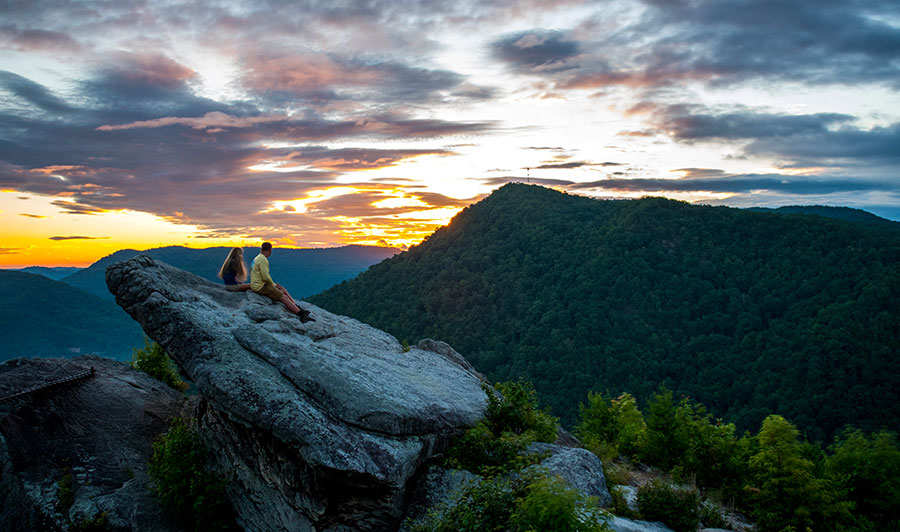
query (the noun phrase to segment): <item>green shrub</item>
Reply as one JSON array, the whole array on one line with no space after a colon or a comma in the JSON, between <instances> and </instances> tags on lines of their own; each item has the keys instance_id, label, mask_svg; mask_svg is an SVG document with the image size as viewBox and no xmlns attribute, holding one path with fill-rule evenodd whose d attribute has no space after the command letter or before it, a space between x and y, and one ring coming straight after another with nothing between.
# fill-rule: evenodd
<instances>
[{"instance_id":1,"label":"green shrub","mask_svg":"<svg viewBox=\"0 0 900 532\"><path fill-rule=\"evenodd\" d=\"M640 515L637 511L633 510L628 506L625 494L621 486L612 486L609 490L612 500L610 510L614 515L630 519L639 519Z\"/></svg>"},{"instance_id":2,"label":"green shrub","mask_svg":"<svg viewBox=\"0 0 900 532\"><path fill-rule=\"evenodd\" d=\"M687 449L688 445L683 431L679 431L679 424L673 399L673 393L662 386L649 403L646 420L647 430L647 439L641 457L644 461L668 471L681 462Z\"/></svg>"},{"instance_id":3,"label":"green shrub","mask_svg":"<svg viewBox=\"0 0 900 532\"><path fill-rule=\"evenodd\" d=\"M718 506L715 505L707 501L703 501L699 507L699 520L705 528L730 529L732 525L730 521L723 516Z\"/></svg>"},{"instance_id":4,"label":"green shrub","mask_svg":"<svg viewBox=\"0 0 900 532\"><path fill-rule=\"evenodd\" d=\"M900 450L895 433L883 431L868 435L857 429L846 429L836 440L832 448L834 454L827 459L826 468L830 477L841 483L847 493L849 500L855 503L854 514L858 520L863 520L883 530L900 530Z\"/></svg>"},{"instance_id":5,"label":"green shrub","mask_svg":"<svg viewBox=\"0 0 900 532\"><path fill-rule=\"evenodd\" d=\"M180 418L173 418L169 431L154 443L152 455L149 462L148 472L154 481L154 491L162 504L176 520L192 530L234 530L233 511L224 496L225 482L206 471L204 467L204 451L195 433L188 428Z\"/></svg>"},{"instance_id":6,"label":"green shrub","mask_svg":"<svg viewBox=\"0 0 900 532\"><path fill-rule=\"evenodd\" d=\"M699 509L700 501L699 494L694 490L688 490L677 488L670 483L662 480L656 480L639 488L637 496L637 503L642 518L649 521L661 521L676 532L693 532L697 530L699 525Z\"/></svg>"},{"instance_id":7,"label":"green shrub","mask_svg":"<svg viewBox=\"0 0 900 532\"><path fill-rule=\"evenodd\" d=\"M605 462L616 458L620 453L630 458L640 454L646 438L646 426L642 415L636 404L634 397L626 393L613 400L607 400L600 394L591 392L588 396L588 403L579 405L580 421L575 430L575 434L583 444Z\"/></svg>"},{"instance_id":8,"label":"green shrub","mask_svg":"<svg viewBox=\"0 0 900 532\"><path fill-rule=\"evenodd\" d=\"M411 525L413 532L472 532L493 531L516 532L605 532L611 531L606 524L607 514L597 506L596 500L583 497L558 477L550 477L539 471L529 471L520 475L485 478L466 487L451 504L433 510L422 522Z\"/></svg>"},{"instance_id":9,"label":"green shrub","mask_svg":"<svg viewBox=\"0 0 900 532\"><path fill-rule=\"evenodd\" d=\"M786 527L792 527L798 530L816 530L835 529L850 521L850 503L844 500L837 483L817 476L815 464L804 456L804 447L799 440L799 431L789 422L779 415L770 415L764 420L758 436L759 451L749 459L753 484L747 488L752 516L761 532L779 531Z\"/></svg>"},{"instance_id":10,"label":"green shrub","mask_svg":"<svg viewBox=\"0 0 900 532\"><path fill-rule=\"evenodd\" d=\"M518 469L538 462L545 457L539 454L525 454L526 449L534 441L553 442L556 438L556 419L538 407L533 388L523 381L511 383L500 383L496 385L499 395L490 386L482 385L488 400L486 416L456 440L447 452L446 466L455 469L465 469L484 476L491 476Z\"/></svg>"},{"instance_id":11,"label":"green shrub","mask_svg":"<svg viewBox=\"0 0 900 532\"><path fill-rule=\"evenodd\" d=\"M145 338L145 344L143 348L134 350L133 359L130 365L134 368L143 371L166 384L176 390L183 392L188 389L188 385L180 379L177 372L174 364L160 345Z\"/></svg>"},{"instance_id":12,"label":"green shrub","mask_svg":"<svg viewBox=\"0 0 900 532\"><path fill-rule=\"evenodd\" d=\"M60 511L65 514L67 513L74 503L75 497L74 480L69 468L64 468L62 477L57 481L58 491L58 502Z\"/></svg>"},{"instance_id":13,"label":"green shrub","mask_svg":"<svg viewBox=\"0 0 900 532\"><path fill-rule=\"evenodd\" d=\"M558 420L539 407L535 390L529 382L522 380L515 382L498 383L494 386L499 394L483 383L482 387L487 395L488 402L486 418L490 428L495 434L509 432L520 435L526 435L535 441L544 442L552 442L556 440Z\"/></svg>"},{"instance_id":14,"label":"green shrub","mask_svg":"<svg viewBox=\"0 0 900 532\"><path fill-rule=\"evenodd\" d=\"M101 512L91 519L77 522L72 524L70 528L70 532L102 532L108 530L107 526L108 512Z\"/></svg>"}]
</instances>

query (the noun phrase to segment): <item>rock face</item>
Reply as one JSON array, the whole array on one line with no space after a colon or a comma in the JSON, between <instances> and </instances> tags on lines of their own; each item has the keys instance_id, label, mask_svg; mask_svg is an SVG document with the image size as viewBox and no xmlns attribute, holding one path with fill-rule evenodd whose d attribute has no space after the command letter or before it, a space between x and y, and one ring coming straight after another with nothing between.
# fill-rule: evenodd
<instances>
[{"instance_id":1,"label":"rock face","mask_svg":"<svg viewBox=\"0 0 900 532\"><path fill-rule=\"evenodd\" d=\"M109 267L106 281L116 300L175 361L196 386L202 399L192 406L203 438L219 453L215 466L231 480L228 494L235 506L240 524L251 530L343 531L397 530L408 495L407 483L420 466L447 446L451 438L475 423L485 412L485 399L479 375L445 343L424 343L405 352L394 337L356 321L304 304L316 321L304 325L281 305L250 292L232 293L217 285L143 255Z\"/></svg>"},{"instance_id":2,"label":"rock face","mask_svg":"<svg viewBox=\"0 0 900 532\"><path fill-rule=\"evenodd\" d=\"M573 488L582 494L589 497L596 497L598 504L602 507L608 507L612 502L612 498L608 490L601 461L597 456L583 448L575 448L543 443L533 443L527 451L537 453L549 453L549 457L545 459L535 467L541 467L561 477Z\"/></svg>"},{"instance_id":3,"label":"rock face","mask_svg":"<svg viewBox=\"0 0 900 532\"><path fill-rule=\"evenodd\" d=\"M181 394L145 374L113 360L89 356L72 359L16 359L0 364L0 398L95 368L94 376L25 395L0 404L0 531L62 530L106 515L106 529L160 531L177 530L168 520L151 494L146 469L154 438L167 429L167 420L180 413L183 403Z\"/></svg>"}]
</instances>

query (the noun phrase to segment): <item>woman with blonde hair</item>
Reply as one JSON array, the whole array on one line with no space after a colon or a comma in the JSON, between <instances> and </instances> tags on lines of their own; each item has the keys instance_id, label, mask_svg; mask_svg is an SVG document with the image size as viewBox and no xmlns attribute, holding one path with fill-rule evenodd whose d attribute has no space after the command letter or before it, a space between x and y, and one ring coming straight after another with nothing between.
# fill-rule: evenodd
<instances>
[{"instance_id":1,"label":"woman with blonde hair","mask_svg":"<svg viewBox=\"0 0 900 532\"><path fill-rule=\"evenodd\" d=\"M250 285L242 282L247 279L247 269L243 261L243 252L241 247L234 247L229 253L218 273L218 277L223 280L227 290L234 292L242 292L250 289Z\"/></svg>"}]
</instances>

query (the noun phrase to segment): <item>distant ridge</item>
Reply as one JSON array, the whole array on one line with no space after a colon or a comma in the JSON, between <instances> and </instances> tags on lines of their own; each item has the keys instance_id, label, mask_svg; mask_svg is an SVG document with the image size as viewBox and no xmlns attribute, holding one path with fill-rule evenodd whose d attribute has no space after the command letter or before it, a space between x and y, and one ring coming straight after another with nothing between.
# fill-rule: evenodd
<instances>
[{"instance_id":1,"label":"distant ridge","mask_svg":"<svg viewBox=\"0 0 900 532\"><path fill-rule=\"evenodd\" d=\"M334 248L306 249L281 248L276 247L270 260L273 279L288 288L294 297L300 299L319 292L339 282L351 278L372 265L399 252L397 248L351 245ZM105 274L107 266L143 254L212 281L221 282L216 276L221 265L231 248L221 247L198 249L174 246L139 251L131 249L120 250L97 261L89 267L61 279L65 283L110 301L115 300L106 287ZM248 267L251 261L259 252L258 248L244 248L244 257Z\"/></svg>"},{"instance_id":2,"label":"distant ridge","mask_svg":"<svg viewBox=\"0 0 900 532\"><path fill-rule=\"evenodd\" d=\"M758 430L762 418L775 412L789 418L814 439L828 440L843 425L900 430L900 239L900 235L858 222L868 216L839 209L812 210L855 217L852 222L815 216L694 205L660 198L608 202L523 184L509 184L460 212L451 222L414 247L309 300L333 312L351 316L412 342L428 336L449 342L492 380L529 379L564 422L572 423L589 390L615 394L627 391L645 401L660 384L700 401L742 429Z\"/></svg>"},{"instance_id":3,"label":"distant ridge","mask_svg":"<svg viewBox=\"0 0 900 532\"><path fill-rule=\"evenodd\" d=\"M33 274L42 275L53 280L60 280L81 270L81 268L75 267L53 267L32 266L24 268L9 271L16 271Z\"/></svg>"},{"instance_id":4,"label":"distant ridge","mask_svg":"<svg viewBox=\"0 0 900 532\"><path fill-rule=\"evenodd\" d=\"M770 212L778 214L792 215L797 214L818 216L846 221L874 228L892 231L900 231L900 222L889 220L864 210L854 208L816 205L807 206L785 206L777 208L753 207L745 210L759 212Z\"/></svg>"},{"instance_id":5,"label":"distant ridge","mask_svg":"<svg viewBox=\"0 0 900 532\"><path fill-rule=\"evenodd\" d=\"M3 319L3 325L0 329L0 361L18 357L70 357L92 353L122 360L130 360L133 348L143 346L143 334L139 325L113 303L71 286L39 275L15 271L0 270L0 315Z\"/></svg>"}]
</instances>

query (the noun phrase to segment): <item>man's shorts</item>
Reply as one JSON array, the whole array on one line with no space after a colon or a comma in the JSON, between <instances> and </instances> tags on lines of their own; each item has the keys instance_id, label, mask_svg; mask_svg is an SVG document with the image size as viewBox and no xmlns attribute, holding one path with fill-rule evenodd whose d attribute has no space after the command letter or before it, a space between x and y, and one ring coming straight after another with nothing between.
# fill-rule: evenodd
<instances>
[{"instance_id":1,"label":"man's shorts","mask_svg":"<svg viewBox=\"0 0 900 532\"><path fill-rule=\"evenodd\" d=\"M278 288L273 285L265 284L260 291L254 291L261 295L268 297L276 302L280 301L284 295Z\"/></svg>"}]
</instances>

